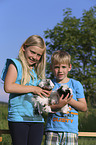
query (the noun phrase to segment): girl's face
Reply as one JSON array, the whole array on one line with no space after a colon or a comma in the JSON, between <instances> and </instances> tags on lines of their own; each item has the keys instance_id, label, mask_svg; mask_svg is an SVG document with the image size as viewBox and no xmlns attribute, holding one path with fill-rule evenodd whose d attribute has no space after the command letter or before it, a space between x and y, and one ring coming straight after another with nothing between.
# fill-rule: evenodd
<instances>
[{"instance_id":1,"label":"girl's face","mask_svg":"<svg viewBox=\"0 0 96 145\"><path fill-rule=\"evenodd\" d=\"M30 46L28 47L24 48L26 49L22 48L25 55L25 57L29 66L29 67L33 67L33 65L38 64L40 59L41 58L44 51L44 49L42 49L37 46Z\"/></svg>"},{"instance_id":2,"label":"girl's face","mask_svg":"<svg viewBox=\"0 0 96 145\"><path fill-rule=\"evenodd\" d=\"M60 83L67 83L65 82L69 79L67 77L68 73L71 69L71 63L70 66L66 64L53 64L52 69L53 72L55 77L56 77L57 82Z\"/></svg>"}]
</instances>

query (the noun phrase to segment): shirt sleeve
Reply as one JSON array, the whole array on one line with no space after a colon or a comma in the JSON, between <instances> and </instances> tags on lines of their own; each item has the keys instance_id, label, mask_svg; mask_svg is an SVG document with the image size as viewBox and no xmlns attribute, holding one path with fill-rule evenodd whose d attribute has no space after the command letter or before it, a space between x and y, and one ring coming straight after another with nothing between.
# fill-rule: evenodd
<instances>
[{"instance_id":1,"label":"shirt sleeve","mask_svg":"<svg viewBox=\"0 0 96 145\"><path fill-rule=\"evenodd\" d=\"M1 74L1 78L4 82L5 80L5 79L8 69L9 65L12 63L14 64L17 70L18 73L20 68L20 71L22 67L21 66L20 62L16 59L7 59L4 67Z\"/></svg>"},{"instance_id":2,"label":"shirt sleeve","mask_svg":"<svg viewBox=\"0 0 96 145\"><path fill-rule=\"evenodd\" d=\"M78 81L77 82L75 88L76 86L76 98L85 98L84 91L82 84Z\"/></svg>"}]
</instances>

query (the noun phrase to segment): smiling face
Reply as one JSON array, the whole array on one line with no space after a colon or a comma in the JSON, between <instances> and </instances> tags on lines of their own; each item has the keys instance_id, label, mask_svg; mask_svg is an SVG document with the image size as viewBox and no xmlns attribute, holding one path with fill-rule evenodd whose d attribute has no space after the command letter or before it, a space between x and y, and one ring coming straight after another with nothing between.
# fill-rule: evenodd
<instances>
[{"instance_id":1,"label":"smiling face","mask_svg":"<svg viewBox=\"0 0 96 145\"><path fill-rule=\"evenodd\" d=\"M44 51L44 50L37 46L28 46L30 47L22 48L27 62L30 68L34 66L36 64L38 64L41 58Z\"/></svg>"},{"instance_id":2,"label":"smiling face","mask_svg":"<svg viewBox=\"0 0 96 145\"><path fill-rule=\"evenodd\" d=\"M52 73L53 71L55 78L56 76L56 81L59 83L67 83L69 80L67 76L69 71L71 70L71 63L70 66L66 64L53 64L52 67Z\"/></svg>"}]
</instances>

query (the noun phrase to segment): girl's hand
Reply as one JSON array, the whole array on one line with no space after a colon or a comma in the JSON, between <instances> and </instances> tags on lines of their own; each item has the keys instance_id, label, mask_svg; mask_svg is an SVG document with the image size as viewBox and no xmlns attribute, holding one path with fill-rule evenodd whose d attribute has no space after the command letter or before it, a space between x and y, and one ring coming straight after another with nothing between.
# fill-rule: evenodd
<instances>
[{"instance_id":1,"label":"girl's hand","mask_svg":"<svg viewBox=\"0 0 96 145\"><path fill-rule=\"evenodd\" d=\"M45 97L43 96L48 97L49 97L51 93L52 89L51 91L46 90L36 86L34 86L34 88L32 92L35 94L40 96L41 97Z\"/></svg>"}]
</instances>

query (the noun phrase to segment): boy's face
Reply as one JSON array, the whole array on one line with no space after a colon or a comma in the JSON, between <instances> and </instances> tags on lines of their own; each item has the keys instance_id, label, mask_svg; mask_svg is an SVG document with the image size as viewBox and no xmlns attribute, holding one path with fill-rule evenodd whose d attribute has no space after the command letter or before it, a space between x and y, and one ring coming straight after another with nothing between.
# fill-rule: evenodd
<instances>
[{"instance_id":1,"label":"boy's face","mask_svg":"<svg viewBox=\"0 0 96 145\"><path fill-rule=\"evenodd\" d=\"M56 81L60 83L64 83L67 79L68 72L71 70L71 63L70 66L66 64L53 64L52 67L52 73L53 71L55 78L56 76Z\"/></svg>"}]
</instances>

